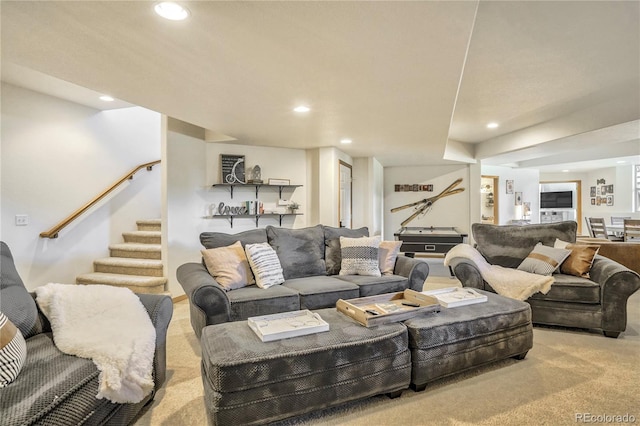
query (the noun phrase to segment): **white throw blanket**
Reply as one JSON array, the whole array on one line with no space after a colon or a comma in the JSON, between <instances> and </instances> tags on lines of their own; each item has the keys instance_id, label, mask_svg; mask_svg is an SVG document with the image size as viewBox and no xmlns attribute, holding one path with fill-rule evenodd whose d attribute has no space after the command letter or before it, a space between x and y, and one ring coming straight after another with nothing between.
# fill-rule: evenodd
<instances>
[{"instance_id":1,"label":"white throw blanket","mask_svg":"<svg viewBox=\"0 0 640 426\"><path fill-rule=\"evenodd\" d=\"M35 289L37 303L51 324L55 344L62 352L84 358L92 359L100 372L97 399L105 398L116 403L137 403L150 393L154 386L152 371L156 336L155 329L145 308L135 294L130 289L101 285L78 285L50 283Z\"/></svg>"},{"instance_id":2,"label":"white throw blanket","mask_svg":"<svg viewBox=\"0 0 640 426\"><path fill-rule=\"evenodd\" d=\"M552 276L545 276L531 273L511 268L507 268L497 265L491 265L486 260L476 249L467 244L459 244L451 249L447 254L444 261L445 266L449 266L451 259L458 257L469 259L475 263L479 270L482 277L498 294L515 299L523 301L535 293L539 292L546 294L550 289L555 280Z\"/></svg>"}]
</instances>

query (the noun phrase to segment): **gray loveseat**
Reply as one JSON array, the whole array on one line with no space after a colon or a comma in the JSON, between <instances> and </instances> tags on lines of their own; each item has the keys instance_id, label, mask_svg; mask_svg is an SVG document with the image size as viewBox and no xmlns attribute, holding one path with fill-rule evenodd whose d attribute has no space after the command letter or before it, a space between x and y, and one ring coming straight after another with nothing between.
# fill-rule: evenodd
<instances>
[{"instance_id":1,"label":"gray loveseat","mask_svg":"<svg viewBox=\"0 0 640 426\"><path fill-rule=\"evenodd\" d=\"M180 266L177 271L177 278L189 298L191 323L196 334L199 338L203 328L208 325L244 320L249 317L305 309L317 309L334 307L338 299L349 299L386 293L403 291L408 288L421 292L429 271L427 263L404 256L397 257L393 275L384 275L380 277L353 275L337 275L340 269L341 255L339 236L352 237L368 236L368 228L350 229L317 225L300 229L288 229L269 226L263 229L257 229L234 234L207 232L200 234L200 241L205 248L215 248L228 246L239 240L243 246L250 243L268 243L275 249L283 269L285 283L265 289L253 285L226 292L209 273L203 263L188 263Z\"/></svg>"},{"instance_id":2,"label":"gray loveseat","mask_svg":"<svg viewBox=\"0 0 640 426\"><path fill-rule=\"evenodd\" d=\"M15 380L0 390L0 425L48 424L53 425L102 425L106 424L123 425L131 423L146 404L150 402L165 380L166 368L166 333L173 311L172 301L169 296L146 294L138 295L147 310L156 330L156 345L153 369L155 388L143 401L135 404L117 404L104 399L97 399L99 372L92 360L64 354L56 348L47 318L39 311L32 295L27 291L16 269L10 250L4 242L0 242L1 269L0 294L0 309L25 337L27 352L25 363Z\"/></svg>"},{"instance_id":3,"label":"gray loveseat","mask_svg":"<svg viewBox=\"0 0 640 426\"><path fill-rule=\"evenodd\" d=\"M587 278L558 273L554 274L555 282L547 294L536 293L526 301L532 306L532 323L602 330L606 336L616 338L626 328L627 318L627 299L640 288L640 276L635 272L603 256L596 255ZM571 221L557 223L520 226L515 225L501 226L476 223L472 225L472 232L477 249L490 264L511 268L517 268L533 249L538 242L553 247L556 239L572 243L576 241L577 222ZM474 262L465 258L452 258L450 264L454 273L464 286L494 291L482 277Z\"/></svg>"}]
</instances>

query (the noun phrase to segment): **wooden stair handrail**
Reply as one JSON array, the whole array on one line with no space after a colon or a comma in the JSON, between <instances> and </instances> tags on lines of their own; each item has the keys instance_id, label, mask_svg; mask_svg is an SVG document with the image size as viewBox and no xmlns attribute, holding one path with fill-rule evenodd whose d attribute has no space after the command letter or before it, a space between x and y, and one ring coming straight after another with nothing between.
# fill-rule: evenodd
<instances>
[{"instance_id":1,"label":"wooden stair handrail","mask_svg":"<svg viewBox=\"0 0 640 426\"><path fill-rule=\"evenodd\" d=\"M94 205L123 183L128 180L132 179L137 172L144 168L149 171L151 171L153 166L159 164L162 160L156 160L151 162L145 163L138 166L133 169L105 190L82 207L74 212L66 218L49 230L39 234L41 238L57 238L60 231Z\"/></svg>"}]
</instances>

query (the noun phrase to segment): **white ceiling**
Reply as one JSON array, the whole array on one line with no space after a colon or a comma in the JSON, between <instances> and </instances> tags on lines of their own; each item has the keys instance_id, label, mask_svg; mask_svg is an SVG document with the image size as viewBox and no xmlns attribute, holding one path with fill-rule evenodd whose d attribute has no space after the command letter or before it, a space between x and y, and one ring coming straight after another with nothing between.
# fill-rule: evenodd
<instances>
[{"instance_id":1,"label":"white ceiling","mask_svg":"<svg viewBox=\"0 0 640 426\"><path fill-rule=\"evenodd\" d=\"M79 2L53 1L33 2L1 1L2 80L103 109L95 100L96 93L108 93L124 103L115 106L139 105L194 124L243 144L302 148L335 146L353 157L374 156L385 166L446 163L448 159L537 168L574 161L610 158L613 165L622 158L640 154L640 2L541 2L535 1L467 2L180 2L191 10L191 18L181 22L166 21L153 14L153 2L105 1ZM311 112L301 116L291 109L302 102L312 107ZM501 123L497 130L484 127L489 120ZM76 93L70 83L93 91ZM353 138L352 145L339 145L340 138Z\"/></svg>"}]
</instances>

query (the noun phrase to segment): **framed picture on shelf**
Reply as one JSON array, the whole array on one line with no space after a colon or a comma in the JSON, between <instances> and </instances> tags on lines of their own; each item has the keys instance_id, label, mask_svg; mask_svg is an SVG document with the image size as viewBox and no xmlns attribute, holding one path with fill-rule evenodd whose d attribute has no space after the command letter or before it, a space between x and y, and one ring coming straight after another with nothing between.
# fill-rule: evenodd
<instances>
[{"instance_id":1,"label":"framed picture on shelf","mask_svg":"<svg viewBox=\"0 0 640 426\"><path fill-rule=\"evenodd\" d=\"M281 179L269 178L268 180L268 184L271 185L290 185L290 180L288 179Z\"/></svg>"},{"instance_id":2,"label":"framed picture on shelf","mask_svg":"<svg viewBox=\"0 0 640 426\"><path fill-rule=\"evenodd\" d=\"M506 180L506 194L513 194L514 192L514 181L512 180Z\"/></svg>"},{"instance_id":3,"label":"framed picture on shelf","mask_svg":"<svg viewBox=\"0 0 640 426\"><path fill-rule=\"evenodd\" d=\"M221 164L220 168L221 172L222 183L233 184L237 183L244 184L245 182L245 155L229 155L221 154L220 158Z\"/></svg>"}]
</instances>

